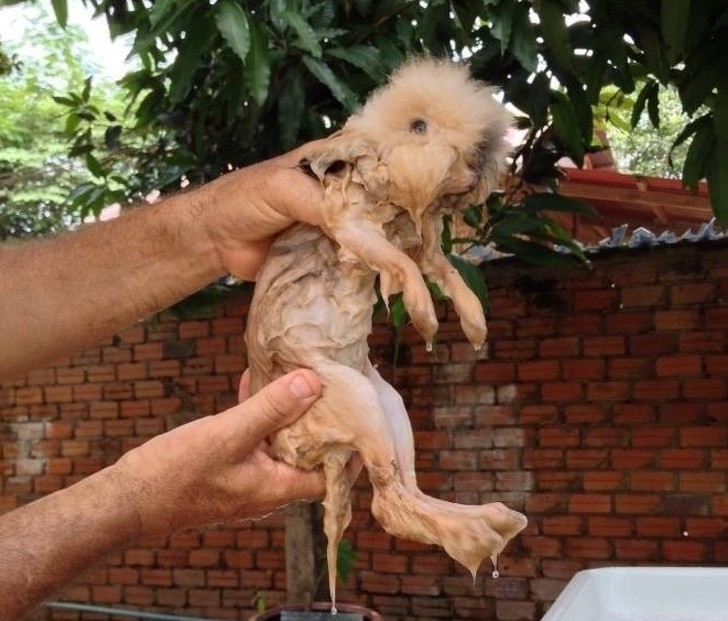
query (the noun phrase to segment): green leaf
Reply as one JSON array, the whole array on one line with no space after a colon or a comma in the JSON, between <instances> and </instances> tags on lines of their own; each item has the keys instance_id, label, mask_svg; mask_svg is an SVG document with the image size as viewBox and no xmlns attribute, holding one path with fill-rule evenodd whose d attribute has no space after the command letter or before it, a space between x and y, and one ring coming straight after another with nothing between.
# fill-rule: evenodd
<instances>
[{"instance_id":1,"label":"green leaf","mask_svg":"<svg viewBox=\"0 0 728 621\"><path fill-rule=\"evenodd\" d=\"M452 244L453 246L452 237L451 225L452 217L449 215L444 215L443 218L443 226L441 238L441 247L444 254L449 254L452 250Z\"/></svg>"},{"instance_id":2,"label":"green leaf","mask_svg":"<svg viewBox=\"0 0 728 621\"><path fill-rule=\"evenodd\" d=\"M61 105L73 108L76 106L75 102L71 99L67 97L59 96L52 96L53 101Z\"/></svg>"},{"instance_id":3,"label":"green leaf","mask_svg":"<svg viewBox=\"0 0 728 621\"><path fill-rule=\"evenodd\" d=\"M260 107L264 103L268 95L270 76L271 71L268 47L268 40L262 24L257 20L251 20L250 24L251 46L246 61L246 84L254 99Z\"/></svg>"},{"instance_id":4,"label":"green leaf","mask_svg":"<svg viewBox=\"0 0 728 621\"><path fill-rule=\"evenodd\" d=\"M531 72L535 72L538 64L538 54L535 31L529 16L529 7L525 4L517 4L513 19L513 30L511 39L510 50L523 67Z\"/></svg>"},{"instance_id":5,"label":"green leaf","mask_svg":"<svg viewBox=\"0 0 728 621\"><path fill-rule=\"evenodd\" d=\"M477 267L473 265L458 255L450 254L447 257L452 266L458 271L463 280L478 298L482 306L484 311L487 311L489 304L489 295L486 281L483 272Z\"/></svg>"},{"instance_id":6,"label":"green leaf","mask_svg":"<svg viewBox=\"0 0 728 621\"><path fill-rule=\"evenodd\" d=\"M713 110L714 114L713 122L716 138L720 141L728 141L728 78L724 78L718 86L718 91Z\"/></svg>"},{"instance_id":7,"label":"green leaf","mask_svg":"<svg viewBox=\"0 0 728 621\"><path fill-rule=\"evenodd\" d=\"M120 125L114 125L109 127L105 131L104 136L104 140L106 147L110 150L114 150L120 147L120 139L122 128Z\"/></svg>"},{"instance_id":8,"label":"green leaf","mask_svg":"<svg viewBox=\"0 0 728 621\"><path fill-rule=\"evenodd\" d=\"M652 98L657 98L659 90L658 83L653 79L649 79L642 88L636 100L632 111L631 120L631 124L632 128L636 127L639 121L647 101Z\"/></svg>"},{"instance_id":9,"label":"green leaf","mask_svg":"<svg viewBox=\"0 0 728 621\"><path fill-rule=\"evenodd\" d=\"M573 60L573 54L569 38L569 34L561 8L556 3L551 0L542 0L538 11L541 22L541 26L544 39L546 45L552 53L557 63L570 73L575 74L576 73Z\"/></svg>"},{"instance_id":10,"label":"green leaf","mask_svg":"<svg viewBox=\"0 0 728 621\"><path fill-rule=\"evenodd\" d=\"M597 212L589 205L579 200L568 197L560 194L546 193L534 193L527 196L523 202L523 208L531 212L547 211L573 213L591 216L596 216Z\"/></svg>"},{"instance_id":11,"label":"green leaf","mask_svg":"<svg viewBox=\"0 0 728 621\"><path fill-rule=\"evenodd\" d=\"M514 16L514 9L515 5L511 2L503 2L494 6L489 9L489 15L492 21L492 27L490 32L496 39L500 41L501 55L503 55L508 48L511 40Z\"/></svg>"},{"instance_id":12,"label":"green leaf","mask_svg":"<svg viewBox=\"0 0 728 621\"><path fill-rule=\"evenodd\" d=\"M278 98L278 117L281 133L281 146L285 149L290 148L297 140L303 117L306 99L303 78L298 68L292 68L287 71L282 80Z\"/></svg>"},{"instance_id":13,"label":"green leaf","mask_svg":"<svg viewBox=\"0 0 728 621\"><path fill-rule=\"evenodd\" d=\"M683 176L682 180L684 185L690 188L693 192L697 191L699 181L705 177L715 144L715 138L713 130L712 123L703 123L698 128L692 140L687 152L683 170Z\"/></svg>"},{"instance_id":14,"label":"green leaf","mask_svg":"<svg viewBox=\"0 0 728 621\"><path fill-rule=\"evenodd\" d=\"M250 34L247 17L245 13L238 3L233 0L220 0L215 8L215 20L218 30L230 47L244 63L250 49Z\"/></svg>"},{"instance_id":15,"label":"green leaf","mask_svg":"<svg viewBox=\"0 0 728 621\"><path fill-rule=\"evenodd\" d=\"M573 106L567 97L563 93L553 90L550 108L552 115L554 128L563 145L579 167L582 165L584 154L584 147L580 130L577 124L577 116Z\"/></svg>"},{"instance_id":16,"label":"green leaf","mask_svg":"<svg viewBox=\"0 0 728 621\"><path fill-rule=\"evenodd\" d=\"M710 157L707 169L707 181L711 203L715 214L719 222L723 225L728 225L728 140L718 141Z\"/></svg>"},{"instance_id":17,"label":"green leaf","mask_svg":"<svg viewBox=\"0 0 728 621\"><path fill-rule=\"evenodd\" d=\"M506 252L512 253L520 259L532 264L545 267L572 268L579 265L581 261L572 255L558 252L543 244L533 241L509 237L501 240L497 240L496 244L499 249Z\"/></svg>"},{"instance_id":18,"label":"green leaf","mask_svg":"<svg viewBox=\"0 0 728 621\"><path fill-rule=\"evenodd\" d=\"M203 53L209 48L215 34L207 20L199 19L192 22L184 40L179 50L177 58L170 71L171 82L169 96L172 102L180 102L185 96L189 90L191 79L200 64Z\"/></svg>"},{"instance_id":19,"label":"green leaf","mask_svg":"<svg viewBox=\"0 0 728 621\"><path fill-rule=\"evenodd\" d=\"M466 224L471 227L476 229L480 226L482 219L482 205L472 205L466 209L463 213L463 219Z\"/></svg>"},{"instance_id":20,"label":"green leaf","mask_svg":"<svg viewBox=\"0 0 728 621\"><path fill-rule=\"evenodd\" d=\"M650 91L647 103L648 114L650 121L655 129L659 129L660 124L659 105L659 86L655 81L655 88Z\"/></svg>"},{"instance_id":21,"label":"green leaf","mask_svg":"<svg viewBox=\"0 0 728 621\"><path fill-rule=\"evenodd\" d=\"M327 50L327 54L345 61L359 68L369 75L375 82L380 83L386 78L386 72L382 62L380 53L374 46L359 44L354 44L346 47L336 47Z\"/></svg>"},{"instance_id":22,"label":"green leaf","mask_svg":"<svg viewBox=\"0 0 728 621\"><path fill-rule=\"evenodd\" d=\"M102 178L106 176L106 171L100 163L91 153L87 153L85 159L88 170L97 178Z\"/></svg>"},{"instance_id":23,"label":"green leaf","mask_svg":"<svg viewBox=\"0 0 728 621\"><path fill-rule=\"evenodd\" d=\"M358 560L358 556L351 543L346 540L340 540L337 551L337 572L343 583L346 583L351 575L355 567Z\"/></svg>"},{"instance_id":24,"label":"green leaf","mask_svg":"<svg viewBox=\"0 0 728 621\"><path fill-rule=\"evenodd\" d=\"M67 25L68 11L67 0L51 0L53 10L57 21L60 26L65 29Z\"/></svg>"},{"instance_id":25,"label":"green leaf","mask_svg":"<svg viewBox=\"0 0 728 621\"><path fill-rule=\"evenodd\" d=\"M89 102L92 82L92 76L88 76L84 81L84 88L82 92L81 98L83 102L87 103Z\"/></svg>"},{"instance_id":26,"label":"green leaf","mask_svg":"<svg viewBox=\"0 0 728 621\"><path fill-rule=\"evenodd\" d=\"M710 122L710 113L703 116L688 123L681 131L675 139L668 154L668 162L671 168L675 166L672 157L674 150L697 131L701 124L708 123Z\"/></svg>"},{"instance_id":27,"label":"green leaf","mask_svg":"<svg viewBox=\"0 0 728 621\"><path fill-rule=\"evenodd\" d=\"M395 328L401 329L406 323L408 319L408 315L404 303L402 295L398 295L390 305L390 315L392 323Z\"/></svg>"},{"instance_id":28,"label":"green leaf","mask_svg":"<svg viewBox=\"0 0 728 621\"><path fill-rule=\"evenodd\" d=\"M322 54L322 50L315 32L311 25L298 13L291 11L285 11L281 14L284 20L297 34L298 40L293 43L316 58L320 58Z\"/></svg>"},{"instance_id":29,"label":"green leaf","mask_svg":"<svg viewBox=\"0 0 728 621\"><path fill-rule=\"evenodd\" d=\"M685 41L685 37L690 15L690 0L661 0L661 7L660 11L662 36L667 45L667 52L668 62L671 66L679 59L683 52ZM704 10L698 5L695 10Z\"/></svg>"},{"instance_id":30,"label":"green leaf","mask_svg":"<svg viewBox=\"0 0 728 621\"><path fill-rule=\"evenodd\" d=\"M341 81L333 72L328 65L319 60L309 56L303 56L302 60L311 73L322 83L327 86L335 98L349 111L353 111L358 106L358 99L356 95L345 82Z\"/></svg>"}]
</instances>

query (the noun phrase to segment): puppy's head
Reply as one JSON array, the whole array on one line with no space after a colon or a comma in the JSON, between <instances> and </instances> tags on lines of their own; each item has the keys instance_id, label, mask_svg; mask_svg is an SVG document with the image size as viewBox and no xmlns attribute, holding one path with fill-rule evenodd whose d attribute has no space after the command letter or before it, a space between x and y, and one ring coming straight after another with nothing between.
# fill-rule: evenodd
<instances>
[{"instance_id":1,"label":"puppy's head","mask_svg":"<svg viewBox=\"0 0 728 621\"><path fill-rule=\"evenodd\" d=\"M393 74L387 84L373 93L361 110L347 121L344 130L360 134L378 150L378 156L389 168L391 201L409 212L418 224L426 209L466 208L469 203L482 202L492 188L507 151L504 135L511 123L511 116L503 106L493 99L493 88L471 78L467 68L451 62L426 58L417 58L407 62Z\"/></svg>"}]
</instances>

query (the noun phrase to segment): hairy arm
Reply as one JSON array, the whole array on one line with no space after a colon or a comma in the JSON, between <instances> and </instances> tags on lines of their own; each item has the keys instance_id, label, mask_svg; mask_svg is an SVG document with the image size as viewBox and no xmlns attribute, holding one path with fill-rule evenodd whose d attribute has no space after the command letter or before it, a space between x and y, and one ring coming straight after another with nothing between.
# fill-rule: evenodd
<instances>
[{"instance_id":1,"label":"hairy arm","mask_svg":"<svg viewBox=\"0 0 728 621\"><path fill-rule=\"evenodd\" d=\"M203 219L199 216L207 199L203 190L171 198L158 205L137 209L117 219L43 241L8 245L0 249L0 340L3 344L3 354L0 358L0 376L21 372L95 342L176 301L207 284L224 271L221 259L204 228Z\"/></svg>"},{"instance_id":2,"label":"hairy arm","mask_svg":"<svg viewBox=\"0 0 728 621\"><path fill-rule=\"evenodd\" d=\"M307 144L294 152L228 174L202 187L167 199L158 204L133 210L116 219L42 241L0 246L0 378L18 374L96 342L189 295L227 272L253 280L274 235L299 219L318 225L321 187L297 168Z\"/></svg>"},{"instance_id":3,"label":"hairy arm","mask_svg":"<svg viewBox=\"0 0 728 621\"><path fill-rule=\"evenodd\" d=\"M17 619L33 605L51 594L75 574L88 567L97 559L136 537L140 523L133 510L123 481L114 469L106 469L87 478L75 485L20 508L0 517L0 619Z\"/></svg>"},{"instance_id":4,"label":"hairy arm","mask_svg":"<svg viewBox=\"0 0 728 621\"><path fill-rule=\"evenodd\" d=\"M47 597L100 558L140 537L167 535L184 528L265 515L294 500L313 500L323 497L324 483L321 471L304 472L268 457L264 438L294 421L318 398L321 388L318 378L310 370L299 370L277 379L249 398L249 376L244 374L240 391L242 403L222 413L197 420L159 436L125 454L118 462L70 487L0 516L0 617L3 621L18 619L33 606ZM349 471L352 481L359 473L355 464Z\"/></svg>"}]
</instances>

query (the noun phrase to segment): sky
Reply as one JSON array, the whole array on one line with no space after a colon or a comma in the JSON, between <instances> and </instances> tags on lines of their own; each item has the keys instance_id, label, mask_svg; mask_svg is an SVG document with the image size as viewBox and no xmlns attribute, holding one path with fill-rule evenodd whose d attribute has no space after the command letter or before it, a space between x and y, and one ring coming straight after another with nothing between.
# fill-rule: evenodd
<instances>
[{"instance_id":1,"label":"sky","mask_svg":"<svg viewBox=\"0 0 728 621\"><path fill-rule=\"evenodd\" d=\"M93 57L94 64L98 66L100 74L112 80L118 79L129 70L125 65L125 59L131 46L131 41L129 37L118 37L115 41L111 41L106 23L103 17L92 20L92 9L83 7L81 2L69 2L69 24L80 26L87 34L89 41L88 46L89 52ZM16 43L22 43L32 49L32 42L27 41L24 35L27 25L38 13L38 9L27 3L4 7L0 7L0 40ZM38 3L45 7L48 14L53 15L50 0L42 0Z\"/></svg>"}]
</instances>

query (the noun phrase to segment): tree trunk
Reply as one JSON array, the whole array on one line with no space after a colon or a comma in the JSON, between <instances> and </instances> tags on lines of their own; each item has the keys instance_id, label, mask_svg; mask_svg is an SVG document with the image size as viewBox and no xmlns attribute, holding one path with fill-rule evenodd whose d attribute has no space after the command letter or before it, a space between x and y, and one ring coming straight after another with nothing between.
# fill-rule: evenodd
<instances>
[{"instance_id":1,"label":"tree trunk","mask_svg":"<svg viewBox=\"0 0 728 621\"><path fill-rule=\"evenodd\" d=\"M330 600L326 568L326 541L323 529L323 505L316 503L298 503L288 506L286 510L286 530L285 541L286 557L287 597L289 602L293 603L317 601L326 601Z\"/></svg>"}]
</instances>

